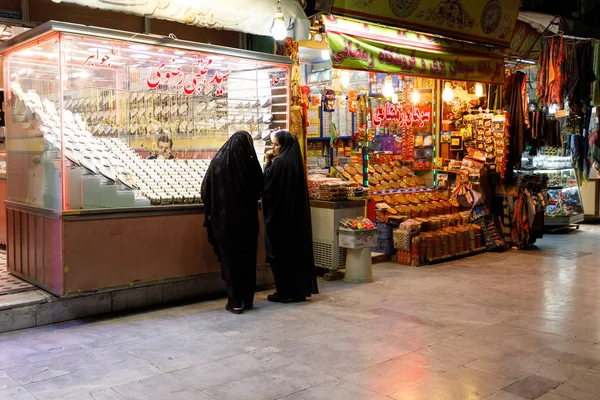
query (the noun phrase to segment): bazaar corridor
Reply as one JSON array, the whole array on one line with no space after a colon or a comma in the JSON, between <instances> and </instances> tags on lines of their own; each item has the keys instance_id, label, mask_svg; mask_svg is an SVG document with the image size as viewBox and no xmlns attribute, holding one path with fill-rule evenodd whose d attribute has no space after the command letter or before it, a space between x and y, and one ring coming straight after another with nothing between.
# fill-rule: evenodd
<instances>
[{"instance_id":1,"label":"bazaar corridor","mask_svg":"<svg viewBox=\"0 0 600 400\"><path fill-rule=\"evenodd\" d=\"M252 400L289 399L397 400L468 399L511 400L532 399L555 400L594 400L600 398L600 267L599 261L600 229L590 224L568 235L550 235L539 241L536 249L483 254L439 265L416 268L389 263L374 265L375 282L361 285L320 281L321 294L306 303L289 305L268 303L265 296L272 291L258 293L255 309L236 316L224 311L225 300L208 301L93 320L78 321L0 334L0 399L137 399Z\"/></svg>"}]
</instances>

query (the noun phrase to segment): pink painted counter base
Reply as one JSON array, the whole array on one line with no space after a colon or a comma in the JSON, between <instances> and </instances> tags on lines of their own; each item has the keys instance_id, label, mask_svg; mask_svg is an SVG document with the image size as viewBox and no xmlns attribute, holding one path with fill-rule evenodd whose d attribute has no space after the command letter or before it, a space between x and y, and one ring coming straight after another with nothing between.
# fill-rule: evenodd
<instances>
[{"instance_id":1,"label":"pink painted counter base","mask_svg":"<svg viewBox=\"0 0 600 400\"><path fill-rule=\"evenodd\" d=\"M208 241L206 230L203 226L204 215L201 207L173 208L166 210L156 209L114 212L110 211L77 215L54 215L46 210L25 207L7 202L8 239L7 243L8 267L12 273L58 296L67 296L90 292L150 283L187 278L220 271L220 265ZM264 239L261 227L259 234L259 245L257 265L265 265ZM259 210L259 217L262 225L262 215Z\"/></svg>"}]
</instances>

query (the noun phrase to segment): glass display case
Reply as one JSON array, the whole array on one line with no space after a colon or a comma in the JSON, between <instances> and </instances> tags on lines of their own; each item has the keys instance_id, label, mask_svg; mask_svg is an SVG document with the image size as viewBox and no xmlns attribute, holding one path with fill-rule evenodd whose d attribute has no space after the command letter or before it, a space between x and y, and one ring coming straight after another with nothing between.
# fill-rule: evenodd
<instances>
[{"instance_id":1,"label":"glass display case","mask_svg":"<svg viewBox=\"0 0 600 400\"><path fill-rule=\"evenodd\" d=\"M6 94L7 158L10 165L8 200L58 211L67 210L156 206L200 203L200 185L211 158L230 135L239 130L246 130L253 136L258 156L262 157L271 131L288 128L289 93L288 84L290 61L283 57L232 49L68 24L52 23L52 29L42 36L26 33L3 45Z\"/></svg>"},{"instance_id":2,"label":"glass display case","mask_svg":"<svg viewBox=\"0 0 600 400\"><path fill-rule=\"evenodd\" d=\"M548 202L545 213L544 225L550 227L561 227L579 223L584 220L584 211L577 174L573 166L573 159L569 156L557 156L539 155L532 158L525 154L522 160L522 168L527 171L546 175L548 178L547 190L548 194Z\"/></svg>"}]
</instances>

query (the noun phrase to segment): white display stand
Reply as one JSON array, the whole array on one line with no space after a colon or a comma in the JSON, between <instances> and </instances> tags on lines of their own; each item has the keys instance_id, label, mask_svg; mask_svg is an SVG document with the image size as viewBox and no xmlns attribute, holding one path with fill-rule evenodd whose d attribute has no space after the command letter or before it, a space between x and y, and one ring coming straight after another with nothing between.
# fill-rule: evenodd
<instances>
[{"instance_id":1,"label":"white display stand","mask_svg":"<svg viewBox=\"0 0 600 400\"><path fill-rule=\"evenodd\" d=\"M372 262L371 249L377 242L377 229L372 229L356 231L348 230L340 228L339 231L339 246L347 249L345 274L344 281L352 283L367 283L373 281L372 272Z\"/></svg>"},{"instance_id":2,"label":"white display stand","mask_svg":"<svg viewBox=\"0 0 600 400\"><path fill-rule=\"evenodd\" d=\"M373 281L372 272L372 266L371 247L364 247L366 248L347 249L345 274L344 281L351 283L368 283Z\"/></svg>"}]
</instances>

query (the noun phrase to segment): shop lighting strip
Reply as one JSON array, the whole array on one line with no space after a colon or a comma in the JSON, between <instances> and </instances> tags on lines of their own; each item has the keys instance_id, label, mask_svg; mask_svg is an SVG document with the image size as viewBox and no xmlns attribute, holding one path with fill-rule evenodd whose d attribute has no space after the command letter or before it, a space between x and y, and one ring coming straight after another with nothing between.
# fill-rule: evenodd
<instances>
[{"instance_id":1,"label":"shop lighting strip","mask_svg":"<svg viewBox=\"0 0 600 400\"><path fill-rule=\"evenodd\" d=\"M190 51L204 52L217 55L223 55L257 61L288 65L293 63L288 57L257 52L241 49L235 49L227 47L168 38L156 35L140 34L133 34L129 32L104 28L54 21L49 21L8 40L1 42L0 47L0 54L14 46L38 39L43 34L49 32L57 32L67 34L101 38L105 40L115 40L125 42L159 46Z\"/></svg>"}]
</instances>

